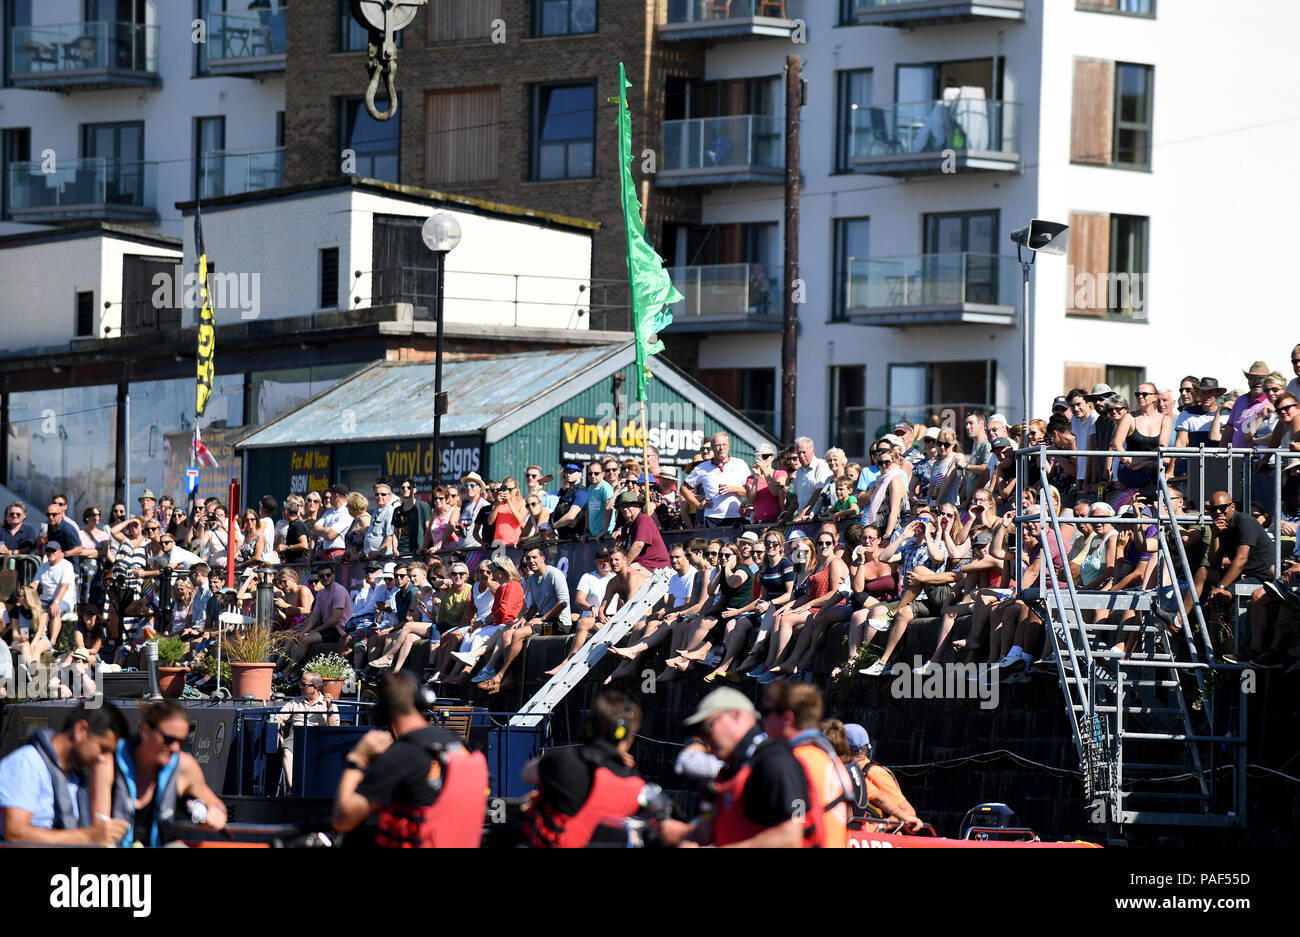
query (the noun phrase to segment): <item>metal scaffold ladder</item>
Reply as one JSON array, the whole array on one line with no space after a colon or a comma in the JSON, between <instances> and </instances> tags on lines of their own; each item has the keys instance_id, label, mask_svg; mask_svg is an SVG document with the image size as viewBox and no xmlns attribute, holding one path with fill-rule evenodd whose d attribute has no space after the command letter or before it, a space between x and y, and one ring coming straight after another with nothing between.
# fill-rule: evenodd
<instances>
[{"instance_id":1,"label":"metal scaffold ladder","mask_svg":"<svg viewBox=\"0 0 1300 937\"><path fill-rule=\"evenodd\" d=\"M625 605L621 606L612 618L579 650L572 655L564 665L509 721L510 726L537 726L590 671L606 655L608 648L622 640L635 625L645 618L650 611L667 593L672 573L671 569L665 568L655 572Z\"/></svg>"},{"instance_id":2,"label":"metal scaffold ladder","mask_svg":"<svg viewBox=\"0 0 1300 937\"><path fill-rule=\"evenodd\" d=\"M1052 563L1041 563L1040 592L1045 608L1045 640L1050 643L1081 765L1090 822L1100 824L1176 824L1200 826L1241 826L1245 824L1246 702L1239 666L1215 662L1214 647L1198 600L1194 596L1190 615L1183 606L1183 584L1193 580L1178 521L1201 521L1201 517L1177 517L1163 474L1157 471L1159 507L1156 517L1109 517L1108 523L1133 525L1138 533L1155 524L1157 574L1120 591L1089 591L1078 588L1065 562L1061 582L1047 572ZM1063 545L1061 520L1047 489L1048 458L1055 450L1021 450L1020 457L1038 459L1042 482L1039 514L1018 515L1017 524L1044 522ZM1123 625L1092 623L1090 612L1138 612ZM1136 650L1127 656L1111 648L1117 636L1137 637Z\"/></svg>"}]
</instances>

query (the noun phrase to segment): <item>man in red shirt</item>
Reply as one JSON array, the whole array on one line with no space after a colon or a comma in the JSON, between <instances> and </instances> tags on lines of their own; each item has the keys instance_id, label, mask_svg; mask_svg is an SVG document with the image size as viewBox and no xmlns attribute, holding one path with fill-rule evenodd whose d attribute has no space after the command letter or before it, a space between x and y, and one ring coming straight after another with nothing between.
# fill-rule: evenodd
<instances>
[{"instance_id":1,"label":"man in red shirt","mask_svg":"<svg viewBox=\"0 0 1300 937\"><path fill-rule=\"evenodd\" d=\"M669 566L669 555L659 530L653 519L643 511L643 505L639 496L634 492L623 492L616 500L616 506L622 522L620 542L624 549L629 563L639 567L639 571L648 574Z\"/></svg>"}]
</instances>

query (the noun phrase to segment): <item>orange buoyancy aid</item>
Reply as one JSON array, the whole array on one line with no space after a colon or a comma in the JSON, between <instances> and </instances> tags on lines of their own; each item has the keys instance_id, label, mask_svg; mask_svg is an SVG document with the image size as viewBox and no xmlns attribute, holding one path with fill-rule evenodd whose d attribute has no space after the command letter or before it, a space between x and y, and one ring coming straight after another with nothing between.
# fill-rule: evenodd
<instances>
[{"instance_id":1,"label":"orange buoyancy aid","mask_svg":"<svg viewBox=\"0 0 1300 937\"><path fill-rule=\"evenodd\" d=\"M487 763L483 754L459 749L432 751L441 766L440 791L434 804L422 807L384 806L378 812L378 831L375 839L376 845L386 848L476 848L480 846L487 805L489 778Z\"/></svg>"},{"instance_id":2,"label":"orange buoyancy aid","mask_svg":"<svg viewBox=\"0 0 1300 937\"><path fill-rule=\"evenodd\" d=\"M807 778L811 802L806 813L805 847L848 848L848 826L852 796L852 781L827 739L817 730L807 730L790 740L791 749L803 767Z\"/></svg>"},{"instance_id":3,"label":"orange buoyancy aid","mask_svg":"<svg viewBox=\"0 0 1300 937\"><path fill-rule=\"evenodd\" d=\"M535 848L582 848L588 845L598 825L606 818L615 817L622 819L636 814L640 808L640 796L645 787L645 781L637 775L622 777L605 766L596 766L593 771L591 788L585 801L572 817L562 813L540 798L535 799L526 814L525 829L529 846Z\"/></svg>"}]
</instances>

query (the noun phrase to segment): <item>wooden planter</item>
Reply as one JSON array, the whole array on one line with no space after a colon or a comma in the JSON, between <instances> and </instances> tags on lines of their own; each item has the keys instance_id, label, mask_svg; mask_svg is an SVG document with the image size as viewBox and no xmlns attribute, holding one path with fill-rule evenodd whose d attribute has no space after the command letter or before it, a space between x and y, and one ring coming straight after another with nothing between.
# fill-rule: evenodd
<instances>
[{"instance_id":1,"label":"wooden planter","mask_svg":"<svg viewBox=\"0 0 1300 937\"><path fill-rule=\"evenodd\" d=\"M180 698L183 693L186 677L189 671L187 667L158 666L158 680L160 692L164 698Z\"/></svg>"},{"instance_id":2,"label":"wooden planter","mask_svg":"<svg viewBox=\"0 0 1300 937\"><path fill-rule=\"evenodd\" d=\"M272 662L231 662L232 694L235 701L249 695L258 700L269 700L271 696L272 678L276 664Z\"/></svg>"}]
</instances>

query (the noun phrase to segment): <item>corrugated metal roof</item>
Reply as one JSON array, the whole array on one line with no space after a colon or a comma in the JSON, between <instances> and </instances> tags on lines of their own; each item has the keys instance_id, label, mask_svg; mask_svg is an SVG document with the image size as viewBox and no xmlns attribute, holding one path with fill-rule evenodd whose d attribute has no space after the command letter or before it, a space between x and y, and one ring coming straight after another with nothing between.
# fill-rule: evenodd
<instances>
[{"instance_id":1,"label":"corrugated metal roof","mask_svg":"<svg viewBox=\"0 0 1300 937\"><path fill-rule=\"evenodd\" d=\"M427 437L433 429L435 362L378 362L248 435L236 445L242 449ZM449 411L442 419L441 431L446 436L479 432L526 403L578 375L620 349L620 344L496 356L478 359L443 362L443 389L449 400Z\"/></svg>"}]
</instances>

